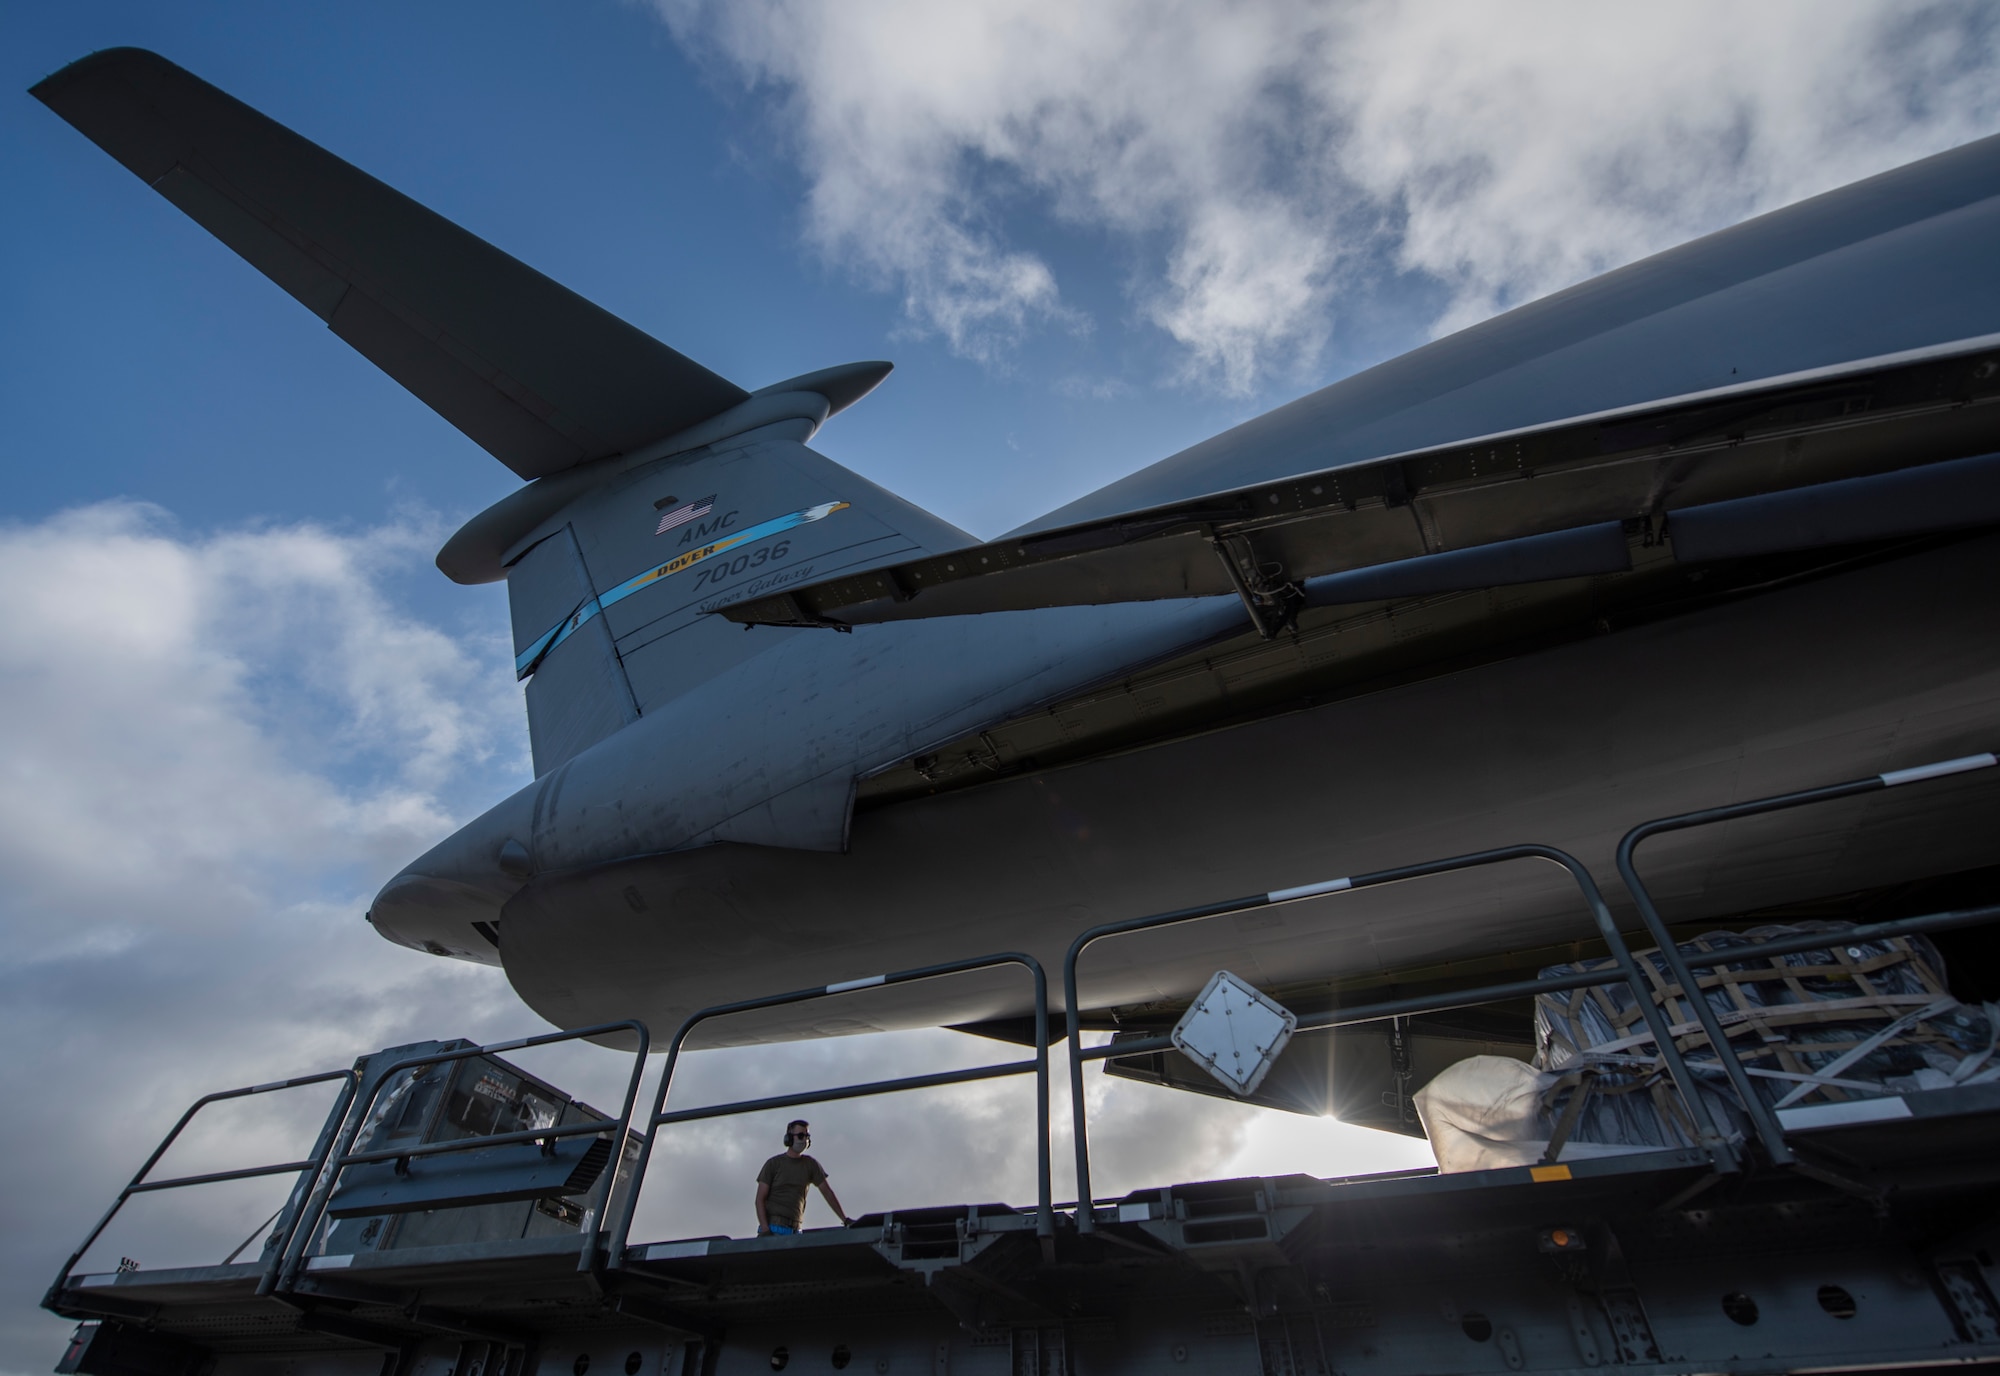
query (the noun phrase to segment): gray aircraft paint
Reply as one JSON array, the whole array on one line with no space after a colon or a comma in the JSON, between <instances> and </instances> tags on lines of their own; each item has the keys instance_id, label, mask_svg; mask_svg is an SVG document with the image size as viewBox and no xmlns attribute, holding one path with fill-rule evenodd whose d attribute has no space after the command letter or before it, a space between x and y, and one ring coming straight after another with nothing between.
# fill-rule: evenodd
<instances>
[{"instance_id":1,"label":"gray aircraft paint","mask_svg":"<svg viewBox=\"0 0 2000 1376\"><path fill-rule=\"evenodd\" d=\"M1636 820L1992 748L2000 719L2000 535L1551 651L1074 766L1003 780L857 815L846 855L721 845L540 877L497 912L508 977L542 1016L565 1026L617 1006L664 1026L705 1002L856 978L987 949L1024 948L1053 963L1082 926L1529 839L1569 848L1604 876L1617 838ZM1591 921L1554 867L1525 865L1318 899L1105 945L1084 962L1083 1001L1092 1009L1189 996L1219 967L1271 988L1333 970L1359 975L1589 937ZM2000 798L1991 774L1830 807L1812 824L1766 820L1686 843L1669 839L1648 850L1648 880L1678 921L1734 913L1808 893L1842 892L2000 860L1988 819ZM1029 1008L1024 981L1004 973L735 1018L707 1033L721 1042L1005 1017Z\"/></svg>"},{"instance_id":2,"label":"gray aircraft paint","mask_svg":"<svg viewBox=\"0 0 2000 1376\"><path fill-rule=\"evenodd\" d=\"M557 872L725 841L836 852L844 848L855 776L1057 697L1082 681L1106 678L1239 628L1240 611L1227 599L1199 599L938 621L921 628L870 628L846 637L797 632L691 690L668 712L648 715L523 789L410 866L376 901L372 919L388 935L477 955L464 941L471 921L496 919L498 906L520 883L497 868L498 851L511 839L523 843L537 872ZM407 925L406 909L455 922L449 942Z\"/></svg>"},{"instance_id":3,"label":"gray aircraft paint","mask_svg":"<svg viewBox=\"0 0 2000 1376\"><path fill-rule=\"evenodd\" d=\"M789 633L750 635L703 609L733 595L964 543L964 533L919 511L813 451L777 425L620 473L563 507L513 544L507 575L516 654L523 655L586 603L593 615L534 665L526 689L538 777L645 713L650 715L788 641ZM661 501L714 496L711 513L660 533ZM670 569L616 602L608 600L622 585ZM790 519L801 523L758 538L755 531Z\"/></svg>"},{"instance_id":4,"label":"gray aircraft paint","mask_svg":"<svg viewBox=\"0 0 2000 1376\"><path fill-rule=\"evenodd\" d=\"M515 987L551 1019L670 1018L690 1001L841 978L1020 943L1049 955L1089 922L1497 841L1568 842L1601 861L1607 835L1643 815L1989 745L1997 733L1994 541L1986 538L1542 654L850 817L858 777L1243 627L1230 599L1058 608L830 631L740 629L702 611L706 593L740 593L765 572L747 565L713 590L673 574L594 615L537 667L528 693L539 778L392 879L370 912L384 936L474 960L494 957L473 921L491 924ZM804 448L815 427L879 380L885 364L850 365L748 394L157 57L125 50L88 58L36 87L37 94L530 483L454 536L439 565L464 582L508 576L520 651L578 608L662 564L654 501L708 496L753 524L828 501L850 504L798 536L816 574L970 545L968 537ZM1988 139L1789 208L1560 293L1328 387L1032 522L1032 530L1461 438L2000 331L2000 139ZM1538 899L1442 902L1397 894L1338 928L1331 969L1386 969L1412 956L1543 939L1562 925ZM1873 881L1921 866L1963 862L1986 840L1922 827L1922 805L1899 803L1901 849L1843 852L1837 835L1766 834L1819 883ZM1090 996L1108 1000L1189 992L1221 957L1258 978L1256 929L1226 922L1167 960L1130 956ZM930 1001L807 1026L772 1020L730 1035L801 1035L899 1021L964 1020L1020 1007L1018 996L959 985ZM1716 912L1757 898L1725 870L1675 870Z\"/></svg>"}]
</instances>

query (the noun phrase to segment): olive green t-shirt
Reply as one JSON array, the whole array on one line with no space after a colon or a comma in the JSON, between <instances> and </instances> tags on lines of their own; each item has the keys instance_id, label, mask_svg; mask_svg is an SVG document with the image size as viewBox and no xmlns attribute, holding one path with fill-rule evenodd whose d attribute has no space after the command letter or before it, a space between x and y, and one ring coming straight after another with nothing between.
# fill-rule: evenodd
<instances>
[{"instance_id":1,"label":"olive green t-shirt","mask_svg":"<svg viewBox=\"0 0 2000 1376\"><path fill-rule=\"evenodd\" d=\"M828 1178L820 1164L810 1155L792 1156L786 1152L766 1160L756 1180L770 1188L766 1201L766 1218L769 1225L797 1228L801 1226L807 1200L807 1188L812 1185L823 1185Z\"/></svg>"}]
</instances>

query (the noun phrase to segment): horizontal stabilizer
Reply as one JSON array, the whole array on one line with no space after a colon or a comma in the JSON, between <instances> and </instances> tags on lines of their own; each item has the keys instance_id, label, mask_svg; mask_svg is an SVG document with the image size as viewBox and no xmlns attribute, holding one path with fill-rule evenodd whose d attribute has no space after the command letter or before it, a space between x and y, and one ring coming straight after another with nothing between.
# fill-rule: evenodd
<instances>
[{"instance_id":1,"label":"horizontal stabilizer","mask_svg":"<svg viewBox=\"0 0 2000 1376\"><path fill-rule=\"evenodd\" d=\"M153 53L124 47L93 54L43 80L31 93L325 321L330 329L515 472L533 479L671 435L744 401L747 392L335 156Z\"/></svg>"},{"instance_id":2,"label":"horizontal stabilizer","mask_svg":"<svg viewBox=\"0 0 2000 1376\"><path fill-rule=\"evenodd\" d=\"M1300 593L1312 605L1386 600L1617 571L1626 567L1620 523L1657 524L1671 512L1678 554L1683 526L1758 524L1767 508L1689 520L1687 508L1755 499L1887 470L1912 472L2000 446L2000 338L1984 337L1379 458L1044 532L1021 534L736 602L720 612L739 624L834 627L1011 610L1216 595L1282 601ZM1950 508L1958 479L1912 479L1893 508L1922 525L1925 510ZM1859 525L1835 520L1821 497L1818 517L1790 520L1791 538L1815 545ZM1893 523L1885 507L1877 523L1889 534Z\"/></svg>"},{"instance_id":3,"label":"horizontal stabilizer","mask_svg":"<svg viewBox=\"0 0 2000 1376\"><path fill-rule=\"evenodd\" d=\"M1691 563L1862 542L2000 522L2000 454L1990 454L1888 473L1822 483L1796 489L1676 510L1669 514L1668 530L1676 560Z\"/></svg>"}]
</instances>

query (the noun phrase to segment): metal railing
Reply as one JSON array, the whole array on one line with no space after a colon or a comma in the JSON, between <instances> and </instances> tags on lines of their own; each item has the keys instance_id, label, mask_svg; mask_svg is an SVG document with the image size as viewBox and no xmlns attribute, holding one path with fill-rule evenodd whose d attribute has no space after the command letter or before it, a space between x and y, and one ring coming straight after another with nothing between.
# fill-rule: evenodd
<instances>
[{"instance_id":1,"label":"metal railing","mask_svg":"<svg viewBox=\"0 0 2000 1376\"><path fill-rule=\"evenodd\" d=\"M1342 1009L1297 1018L1296 1031L1318 1030L1442 1011L1501 1000L1624 982L1630 986L1695 1128L1695 1135L1720 1170L1735 1170L1736 1158L1708 1112L1697 1085L1670 1036L1665 1017L1648 996L1638 968L1589 870L1566 851L1528 843L1334 879L1089 928L1073 941L1065 958L1064 977L1078 1199L1078 1232L1096 1231L1095 1207L1091 1190L1083 1072L1084 1062L1171 1048L1171 1037L1159 1036L1090 1048L1082 1047L1077 979L1078 958L1085 949L1100 939L1330 894L1349 892L1438 874L1525 859L1545 860L1562 867L1576 884L1615 963L1616 969L1502 984Z\"/></svg>"},{"instance_id":2,"label":"metal railing","mask_svg":"<svg viewBox=\"0 0 2000 1376\"><path fill-rule=\"evenodd\" d=\"M611 1154L599 1182L591 1190L599 1196L589 1216L590 1225L582 1240L582 1256L594 1256L604 1225L605 1206L622 1164L622 1151L650 1046L650 1033L643 1022L626 1020L406 1058L384 1068L346 1117L335 1148L318 1176L311 1196L293 1221L274 1286L268 1271L258 1294L292 1293L305 1266L305 1251L324 1216L337 1180L348 1166L464 1151L512 1143L548 1143L562 1138L611 1133ZM449 1141L353 1151L353 1143L383 1089L406 1070L609 1034L628 1030L636 1035L633 1066L619 1114L613 1119L596 1119Z\"/></svg>"},{"instance_id":3,"label":"metal railing","mask_svg":"<svg viewBox=\"0 0 2000 1376\"><path fill-rule=\"evenodd\" d=\"M1814 949L1827 945L1824 934L1804 944L1784 942L1738 947L1713 957L1689 958L1678 949L1636 867L1637 846L1651 837L1972 772L2000 763L1990 752L1879 774L1837 784L1656 819L1637 825L1624 836L1615 852L1618 870L1670 974L1691 1007L1720 1064L1755 1127L1764 1150L1776 1165L1794 1161L1781 1121L1750 1084L1751 1080L1693 974L1694 967L1708 968L1750 956ZM1979 923L2000 910L1978 909L1878 924L1841 934L1844 940L1865 940L1864 934L1895 936ZM1634 991L1646 1007L1653 1002L1645 990Z\"/></svg>"},{"instance_id":4,"label":"metal railing","mask_svg":"<svg viewBox=\"0 0 2000 1376\"><path fill-rule=\"evenodd\" d=\"M608 1270L624 1269L629 1232L658 1128L671 1124L1031 1073L1037 1077L1037 1236L1051 1240L1054 1234L1049 1137L1049 1036L1046 974L1031 954L1004 951L981 957L926 966L776 995L710 1006L691 1014L682 1024L670 1044L634 1172L633 1186L625 1192L602 1264ZM669 1112L666 1105L684 1043L695 1027L708 1020L742 1012L783 1006L874 988L909 983L1006 965L1022 965L1032 974L1035 1000L1035 1055L1028 1060L779 1095Z\"/></svg>"},{"instance_id":5,"label":"metal railing","mask_svg":"<svg viewBox=\"0 0 2000 1376\"><path fill-rule=\"evenodd\" d=\"M671 1124L1032 1073L1036 1076L1037 1234L1049 1240L1056 1229L1051 1187L1048 999L1045 969L1027 953L1005 952L703 1008L683 1021L670 1044L627 1189L613 1200L651 1041L645 1023L628 1020L404 1058L375 1073L363 1065L209 1094L189 1106L64 1264L43 1303L62 1310L78 1263L136 1194L291 1173L299 1177L274 1226L257 1294L293 1293L340 1176L349 1166L596 1134L612 1134L612 1157L592 1190L595 1199L578 1257L581 1270L623 1270L631 1227L658 1128ZM1035 986L1034 1056L1030 1059L669 1111L667 1104L684 1044L695 1028L710 1019L1008 965L1026 967ZM1084 1063L1173 1049L1171 1036L1135 1038L1086 1049L1081 1042L1078 966L1082 953L1099 940L1270 906L1518 860L1553 862L1574 881L1612 959L1612 967L1345 1007L1298 1017L1296 1031L1326 1030L1586 988L1626 984L1690 1119L1696 1140L1719 1172L1741 1168L1733 1145L1718 1128L1667 1017L1585 865L1561 849L1527 843L1333 879L1092 927L1071 942L1063 967L1077 1182L1077 1231L1096 1231L1083 1078ZM618 1116L443 1142L354 1150L354 1143L384 1089L404 1071L614 1033L634 1033L633 1065ZM1649 821L1627 831L1616 849L1616 865L1671 981L1659 998L1684 997L1771 1163L1794 1163L1783 1122L1759 1094L1693 972L1730 963L1825 948L1830 937L1823 931L1691 954L1679 950L1636 868L1637 848L1651 837L1972 772L2000 764L1991 752ZM344 1084L309 1156L298 1160L156 1180L146 1179L198 1114L210 1104L339 1080ZM2000 921L2000 904L1853 926L1839 932L1840 941L1871 941Z\"/></svg>"},{"instance_id":6,"label":"metal railing","mask_svg":"<svg viewBox=\"0 0 2000 1376\"><path fill-rule=\"evenodd\" d=\"M201 1110L215 1103L339 1080L345 1081L327 1121L328 1126L343 1119L352 1104L360 1077L355 1069L324 1072L209 1094L195 1101L170 1130L65 1263L44 1300L44 1306L56 1309L78 1263L132 1196L143 1193L289 1173L300 1176L294 1192L321 1173L335 1134L324 1127L310 1155L303 1159L268 1165L149 1181L145 1179ZM277 1275L283 1247L272 1250L259 1288L265 1294ZM278 1220L277 1231L284 1234L292 1220ZM290 1210L295 1218L297 1210L291 1200L280 1211Z\"/></svg>"}]
</instances>

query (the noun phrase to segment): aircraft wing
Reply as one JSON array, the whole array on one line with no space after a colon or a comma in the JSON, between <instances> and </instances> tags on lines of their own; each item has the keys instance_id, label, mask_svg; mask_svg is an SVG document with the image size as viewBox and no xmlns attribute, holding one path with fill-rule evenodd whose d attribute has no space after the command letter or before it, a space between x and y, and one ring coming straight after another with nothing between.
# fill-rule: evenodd
<instances>
[{"instance_id":1,"label":"aircraft wing","mask_svg":"<svg viewBox=\"0 0 2000 1376\"><path fill-rule=\"evenodd\" d=\"M1359 462L888 565L724 607L721 614L742 624L835 627L1006 610L1210 595L1239 595L1268 634L1287 604L1336 605L1618 572L1630 568L1630 542L1672 541L1677 559L1732 557L2000 521L2000 460L1980 460L2000 446L2000 334L1676 398Z\"/></svg>"},{"instance_id":2,"label":"aircraft wing","mask_svg":"<svg viewBox=\"0 0 2000 1376\"><path fill-rule=\"evenodd\" d=\"M95 53L44 79L31 93L325 321L329 328L524 479L540 477L680 431L746 399L745 391L400 193L155 54L130 48Z\"/></svg>"}]
</instances>

